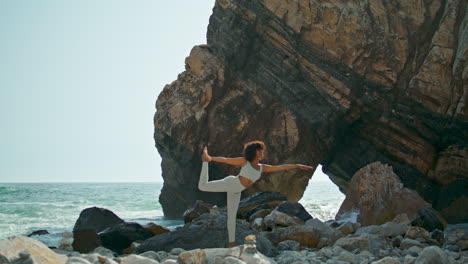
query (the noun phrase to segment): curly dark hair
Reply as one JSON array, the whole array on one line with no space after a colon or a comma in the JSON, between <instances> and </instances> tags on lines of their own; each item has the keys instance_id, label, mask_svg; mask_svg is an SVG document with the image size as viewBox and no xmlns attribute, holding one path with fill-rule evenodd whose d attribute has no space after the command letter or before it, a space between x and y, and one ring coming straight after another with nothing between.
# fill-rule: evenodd
<instances>
[{"instance_id":1,"label":"curly dark hair","mask_svg":"<svg viewBox=\"0 0 468 264\"><path fill-rule=\"evenodd\" d=\"M254 160L256 156L256 151L259 150L265 150L266 148L264 142L260 141L254 141L244 144L244 158L250 162Z\"/></svg>"}]
</instances>

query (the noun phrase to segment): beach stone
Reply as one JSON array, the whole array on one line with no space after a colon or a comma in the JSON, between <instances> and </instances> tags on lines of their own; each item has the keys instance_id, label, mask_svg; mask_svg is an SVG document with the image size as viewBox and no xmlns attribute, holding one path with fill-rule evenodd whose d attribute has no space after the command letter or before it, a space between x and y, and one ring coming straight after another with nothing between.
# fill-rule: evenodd
<instances>
[{"instance_id":1,"label":"beach stone","mask_svg":"<svg viewBox=\"0 0 468 264\"><path fill-rule=\"evenodd\" d=\"M81 229L73 231L73 237L74 237L72 245L73 249L81 253L86 253L90 252L101 245L101 240L97 233L96 233L95 229Z\"/></svg>"},{"instance_id":2,"label":"beach stone","mask_svg":"<svg viewBox=\"0 0 468 264\"><path fill-rule=\"evenodd\" d=\"M431 239L431 237L428 231L423 228L415 226L411 226L407 231L405 235L405 238L408 238L417 240L423 242Z\"/></svg>"},{"instance_id":3,"label":"beach stone","mask_svg":"<svg viewBox=\"0 0 468 264\"><path fill-rule=\"evenodd\" d=\"M360 226L360 224L358 223L350 222L348 221L343 223L337 227L335 228L341 232L345 235L351 234L355 232Z\"/></svg>"},{"instance_id":4,"label":"beach stone","mask_svg":"<svg viewBox=\"0 0 468 264\"><path fill-rule=\"evenodd\" d=\"M265 227L273 230L276 229L276 226L288 226L303 225L304 223L303 221L296 217L288 215L288 214L281 212L280 212L275 209L268 215L264 218L264 223Z\"/></svg>"},{"instance_id":5,"label":"beach stone","mask_svg":"<svg viewBox=\"0 0 468 264\"><path fill-rule=\"evenodd\" d=\"M417 258L409 255L406 255L404 258L404 264L414 264L414 263L416 259Z\"/></svg>"},{"instance_id":6,"label":"beach stone","mask_svg":"<svg viewBox=\"0 0 468 264\"><path fill-rule=\"evenodd\" d=\"M411 220L409 219L407 214L405 213L401 213L403 214L398 214L392 221L392 222L401 223L399 224L409 225L411 224Z\"/></svg>"},{"instance_id":7,"label":"beach stone","mask_svg":"<svg viewBox=\"0 0 468 264\"><path fill-rule=\"evenodd\" d=\"M273 211L270 209L261 209L257 211L248 217L250 223L251 222L258 218L263 218L265 217Z\"/></svg>"},{"instance_id":8,"label":"beach stone","mask_svg":"<svg viewBox=\"0 0 468 264\"><path fill-rule=\"evenodd\" d=\"M105 257L112 258L114 257L114 252L111 250L107 248L100 246L92 251L91 253L96 253L100 255Z\"/></svg>"},{"instance_id":9,"label":"beach stone","mask_svg":"<svg viewBox=\"0 0 468 264\"><path fill-rule=\"evenodd\" d=\"M245 245L240 245L242 246L232 247L234 248L229 248L225 256L226 257L230 256L238 258L242 260L247 263L270 264L268 263L277 264L274 260L269 258L258 251L254 253L249 253L247 249L246 251Z\"/></svg>"},{"instance_id":10,"label":"beach stone","mask_svg":"<svg viewBox=\"0 0 468 264\"><path fill-rule=\"evenodd\" d=\"M440 230L437 229L431 232L431 238L436 240L437 241L441 244L445 243L444 242L444 232Z\"/></svg>"},{"instance_id":11,"label":"beach stone","mask_svg":"<svg viewBox=\"0 0 468 264\"><path fill-rule=\"evenodd\" d=\"M284 250L286 251L282 251L276 258L277 263L280 264L288 264L296 262L308 263L307 260L308 259L307 255L305 255L298 251Z\"/></svg>"},{"instance_id":12,"label":"beach stone","mask_svg":"<svg viewBox=\"0 0 468 264\"><path fill-rule=\"evenodd\" d=\"M423 247L425 246L419 241L412 239L408 238L404 238L401 242L400 245L400 249L408 249L414 246Z\"/></svg>"},{"instance_id":13,"label":"beach stone","mask_svg":"<svg viewBox=\"0 0 468 264\"><path fill-rule=\"evenodd\" d=\"M355 256L357 255L351 253L347 251L343 251L334 259L337 261L342 261L350 263L359 263L359 256Z\"/></svg>"},{"instance_id":14,"label":"beach stone","mask_svg":"<svg viewBox=\"0 0 468 264\"><path fill-rule=\"evenodd\" d=\"M392 243L393 247L400 247L401 243L401 242L403 239L403 237L401 236L397 236L392 239Z\"/></svg>"},{"instance_id":15,"label":"beach stone","mask_svg":"<svg viewBox=\"0 0 468 264\"><path fill-rule=\"evenodd\" d=\"M250 225L251 229L258 231L262 231L264 226L263 223L263 218L257 218L253 221L252 221Z\"/></svg>"},{"instance_id":16,"label":"beach stone","mask_svg":"<svg viewBox=\"0 0 468 264\"><path fill-rule=\"evenodd\" d=\"M372 264L401 264L401 263L397 258L391 257L385 257L377 261L372 262Z\"/></svg>"},{"instance_id":17,"label":"beach stone","mask_svg":"<svg viewBox=\"0 0 468 264\"><path fill-rule=\"evenodd\" d=\"M185 249L181 248L174 248L170 250L169 254L172 255L178 255L186 251Z\"/></svg>"},{"instance_id":18,"label":"beach stone","mask_svg":"<svg viewBox=\"0 0 468 264\"><path fill-rule=\"evenodd\" d=\"M248 219L249 216L258 210L263 209L273 209L286 200L286 196L278 192L256 192L256 193L246 197L240 201L239 205L238 214L240 216L243 218ZM254 209L259 208L256 210ZM249 213L249 215L246 214Z\"/></svg>"},{"instance_id":19,"label":"beach stone","mask_svg":"<svg viewBox=\"0 0 468 264\"><path fill-rule=\"evenodd\" d=\"M227 223L226 214L218 214L211 213L205 214L187 224L182 228L167 233L152 237L146 240L137 248L136 252L141 253L152 250L155 251L169 251L174 248L182 248L189 250L200 248L220 248L227 247L228 243L226 221ZM268 256L273 255L275 249L270 241L258 232L250 229L249 223L244 220L237 220L235 242L239 245L244 244L244 238L248 235L256 235L256 242L257 250Z\"/></svg>"},{"instance_id":20,"label":"beach stone","mask_svg":"<svg viewBox=\"0 0 468 264\"><path fill-rule=\"evenodd\" d=\"M120 264L159 264L159 262L155 260L145 257L139 255L131 254L121 259Z\"/></svg>"},{"instance_id":21,"label":"beach stone","mask_svg":"<svg viewBox=\"0 0 468 264\"><path fill-rule=\"evenodd\" d=\"M436 229L443 230L444 230L447 225L447 223L445 219L435 210L431 207L427 206L423 206L421 207L420 207L410 225L422 227L430 232L431 232Z\"/></svg>"},{"instance_id":22,"label":"beach stone","mask_svg":"<svg viewBox=\"0 0 468 264\"><path fill-rule=\"evenodd\" d=\"M286 240L279 243L278 242L277 249L279 251L283 251L287 250L294 251L299 251L301 247L300 243L296 242L298 241L290 240Z\"/></svg>"},{"instance_id":23,"label":"beach stone","mask_svg":"<svg viewBox=\"0 0 468 264\"><path fill-rule=\"evenodd\" d=\"M50 233L46 230L37 230L35 231L34 231L28 235L26 236L30 237L36 235L45 235Z\"/></svg>"},{"instance_id":24,"label":"beach stone","mask_svg":"<svg viewBox=\"0 0 468 264\"><path fill-rule=\"evenodd\" d=\"M413 256L417 257L422 250L422 248L417 246L414 246L410 247L408 250L407 248L407 253L411 255L412 256Z\"/></svg>"},{"instance_id":25,"label":"beach stone","mask_svg":"<svg viewBox=\"0 0 468 264\"><path fill-rule=\"evenodd\" d=\"M455 245L459 248L457 249L462 251L468 249L468 224L458 224L454 225L451 225L446 231L446 235L445 240L444 247L451 245Z\"/></svg>"},{"instance_id":26,"label":"beach stone","mask_svg":"<svg viewBox=\"0 0 468 264\"><path fill-rule=\"evenodd\" d=\"M159 235L161 234L170 232L170 230L164 227L151 222L143 226L144 228L148 230L154 235Z\"/></svg>"},{"instance_id":27,"label":"beach stone","mask_svg":"<svg viewBox=\"0 0 468 264\"><path fill-rule=\"evenodd\" d=\"M375 225L372 225L358 228L356 232L354 233L359 234L366 234L364 233L378 235L389 237L395 237L399 235L404 235L408 229L409 227L405 225L398 223L392 222L388 222L379 226Z\"/></svg>"},{"instance_id":28,"label":"beach stone","mask_svg":"<svg viewBox=\"0 0 468 264\"><path fill-rule=\"evenodd\" d=\"M88 261L89 260L79 257L69 257L66 263L67 264L95 264Z\"/></svg>"},{"instance_id":29,"label":"beach stone","mask_svg":"<svg viewBox=\"0 0 468 264\"><path fill-rule=\"evenodd\" d=\"M173 259L167 259L162 262L159 264L177 264L177 260Z\"/></svg>"},{"instance_id":30,"label":"beach stone","mask_svg":"<svg viewBox=\"0 0 468 264\"><path fill-rule=\"evenodd\" d=\"M284 201L275 209L279 211L298 218L303 222L307 222L306 221L313 218L305 209L300 203L296 202L295 203L288 201Z\"/></svg>"},{"instance_id":31,"label":"beach stone","mask_svg":"<svg viewBox=\"0 0 468 264\"><path fill-rule=\"evenodd\" d=\"M373 254L377 254L380 249L391 247L390 241L384 237L371 234L354 234L338 239L334 244L334 246L338 246L349 251L352 251L357 249L362 250L367 250Z\"/></svg>"},{"instance_id":32,"label":"beach stone","mask_svg":"<svg viewBox=\"0 0 468 264\"><path fill-rule=\"evenodd\" d=\"M187 209L183 214L184 223L186 223L190 222L194 219L205 213L209 213L212 206L212 205L209 204L204 202L201 200L197 200L192 208Z\"/></svg>"},{"instance_id":33,"label":"beach stone","mask_svg":"<svg viewBox=\"0 0 468 264\"><path fill-rule=\"evenodd\" d=\"M230 256L229 256L227 257L222 260L222 264L245 264L247 263L237 258Z\"/></svg>"},{"instance_id":34,"label":"beach stone","mask_svg":"<svg viewBox=\"0 0 468 264\"><path fill-rule=\"evenodd\" d=\"M161 262L162 260L166 259L169 255L170 254L164 251L158 251L157 253L156 251L156 256L155 260L157 260ZM149 251L145 252L139 255L143 255L143 257L145 253L150 252L155 252L153 251ZM147 255L146 257L148 257Z\"/></svg>"},{"instance_id":35,"label":"beach stone","mask_svg":"<svg viewBox=\"0 0 468 264\"><path fill-rule=\"evenodd\" d=\"M178 254L178 262L180 263L187 264L206 263L208 262L206 254L204 250L200 249L197 249L193 250L182 252Z\"/></svg>"},{"instance_id":36,"label":"beach stone","mask_svg":"<svg viewBox=\"0 0 468 264\"><path fill-rule=\"evenodd\" d=\"M416 259L414 264L448 264L453 263L453 260L449 258L445 252L438 247L434 246L430 246L425 248L424 248Z\"/></svg>"},{"instance_id":37,"label":"beach stone","mask_svg":"<svg viewBox=\"0 0 468 264\"><path fill-rule=\"evenodd\" d=\"M149 251L145 252L141 254L138 255L155 260L160 261L161 259L157 252L153 251ZM167 256L167 253L166 254Z\"/></svg>"},{"instance_id":38,"label":"beach stone","mask_svg":"<svg viewBox=\"0 0 468 264\"><path fill-rule=\"evenodd\" d=\"M103 246L110 249L114 251L118 254L122 254L123 250L131 246L132 243L136 241L142 241L154 236L153 233L140 225L141 224L128 222L129 223L122 223L104 230L105 231L100 232L99 235L102 245Z\"/></svg>"},{"instance_id":39,"label":"beach stone","mask_svg":"<svg viewBox=\"0 0 468 264\"><path fill-rule=\"evenodd\" d=\"M73 233L71 232L63 232L62 234L63 238L59 241L59 249L68 251L72 251L74 250L72 245L73 243Z\"/></svg>"},{"instance_id":40,"label":"beach stone","mask_svg":"<svg viewBox=\"0 0 468 264\"><path fill-rule=\"evenodd\" d=\"M96 207L90 207L82 210L74 226L73 231L84 229L94 229L98 233L108 228L119 224L124 223L124 221L108 209Z\"/></svg>"},{"instance_id":41,"label":"beach stone","mask_svg":"<svg viewBox=\"0 0 468 264\"><path fill-rule=\"evenodd\" d=\"M31 259L37 264L46 264L65 263L68 257L56 253L47 247L46 245L39 241L25 236L13 236L5 239L0 240L0 254L9 259L16 259L20 253L25 250L29 252ZM24 257L26 254L24 251Z\"/></svg>"}]
</instances>

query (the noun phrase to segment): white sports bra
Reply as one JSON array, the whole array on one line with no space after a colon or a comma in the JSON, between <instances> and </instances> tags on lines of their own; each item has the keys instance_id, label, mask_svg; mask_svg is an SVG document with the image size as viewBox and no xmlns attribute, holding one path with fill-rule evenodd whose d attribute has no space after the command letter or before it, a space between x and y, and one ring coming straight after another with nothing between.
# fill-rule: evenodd
<instances>
[{"instance_id":1,"label":"white sports bra","mask_svg":"<svg viewBox=\"0 0 468 264\"><path fill-rule=\"evenodd\" d=\"M258 164L260 165L260 170L255 169L250 163L248 160L246 163L241 169L239 173L239 176L241 176L245 177L249 179L253 182L257 181L260 178L263 168L262 164Z\"/></svg>"}]
</instances>

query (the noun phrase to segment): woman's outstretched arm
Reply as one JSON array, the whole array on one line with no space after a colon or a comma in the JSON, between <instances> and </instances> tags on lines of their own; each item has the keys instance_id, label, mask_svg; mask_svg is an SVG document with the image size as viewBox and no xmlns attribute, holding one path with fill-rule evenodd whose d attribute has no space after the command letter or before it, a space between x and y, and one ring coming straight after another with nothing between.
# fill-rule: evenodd
<instances>
[{"instance_id":1,"label":"woman's outstretched arm","mask_svg":"<svg viewBox=\"0 0 468 264\"><path fill-rule=\"evenodd\" d=\"M298 168L304 170L312 170L315 169L311 166L304 165L298 164L288 164L272 166L272 165L263 164L263 172L275 172L280 171L293 169Z\"/></svg>"},{"instance_id":2,"label":"woman's outstretched arm","mask_svg":"<svg viewBox=\"0 0 468 264\"><path fill-rule=\"evenodd\" d=\"M221 157L211 157L208 153L207 147L204 147L203 151L202 160L205 161L212 161L229 164L232 165L242 166L245 165L246 161L244 157L231 158Z\"/></svg>"}]
</instances>

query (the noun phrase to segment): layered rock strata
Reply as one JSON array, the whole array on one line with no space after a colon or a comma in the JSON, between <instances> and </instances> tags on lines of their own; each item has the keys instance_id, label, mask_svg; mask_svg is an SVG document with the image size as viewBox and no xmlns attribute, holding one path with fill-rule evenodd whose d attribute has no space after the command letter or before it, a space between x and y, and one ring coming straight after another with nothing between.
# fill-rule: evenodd
<instances>
[{"instance_id":1,"label":"layered rock strata","mask_svg":"<svg viewBox=\"0 0 468 264\"><path fill-rule=\"evenodd\" d=\"M416 191L451 223L467 222L468 154L467 66L466 61L468 51L467 2L460 0L433 1L413 0L339 1L217 0L208 26L207 45L194 47L186 61L186 70L172 83L164 88L156 103L157 111L154 118L156 147L161 155L164 184L160 198L166 216L178 217L198 199L217 204L225 203L224 195L200 192L196 187L201 166L200 155L203 146L207 145L211 154L217 156L240 156L243 142L256 139L265 141L268 146L265 163L305 163L315 166L320 163L329 177L345 192L354 173L368 164L377 161L390 165L406 187ZM307 186L310 174L295 170L266 176L244 193L249 194L260 190L281 192L292 201L299 200ZM238 173L238 168L210 163L210 180Z\"/></svg>"}]
</instances>

